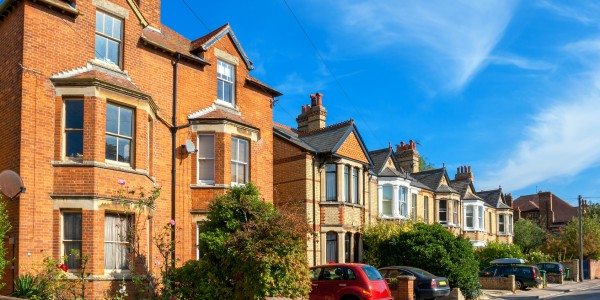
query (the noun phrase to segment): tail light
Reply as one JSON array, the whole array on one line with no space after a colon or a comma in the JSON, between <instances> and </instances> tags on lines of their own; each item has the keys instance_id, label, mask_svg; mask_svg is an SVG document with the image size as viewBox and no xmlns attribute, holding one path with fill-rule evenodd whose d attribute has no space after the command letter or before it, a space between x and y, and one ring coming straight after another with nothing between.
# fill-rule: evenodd
<instances>
[{"instance_id":1,"label":"tail light","mask_svg":"<svg viewBox=\"0 0 600 300\"><path fill-rule=\"evenodd\" d=\"M564 270L562 269L561 269L559 270L562 275Z\"/></svg>"},{"instance_id":2,"label":"tail light","mask_svg":"<svg viewBox=\"0 0 600 300\"><path fill-rule=\"evenodd\" d=\"M372 294L369 290L363 289L361 291L365 298L366 299L368 300L373 299L373 295Z\"/></svg>"},{"instance_id":3,"label":"tail light","mask_svg":"<svg viewBox=\"0 0 600 300\"><path fill-rule=\"evenodd\" d=\"M532 267L532 269L533 279L536 280L536 275L535 268Z\"/></svg>"},{"instance_id":4,"label":"tail light","mask_svg":"<svg viewBox=\"0 0 600 300\"><path fill-rule=\"evenodd\" d=\"M431 280L431 288L435 288L437 287L437 283L435 278Z\"/></svg>"}]
</instances>

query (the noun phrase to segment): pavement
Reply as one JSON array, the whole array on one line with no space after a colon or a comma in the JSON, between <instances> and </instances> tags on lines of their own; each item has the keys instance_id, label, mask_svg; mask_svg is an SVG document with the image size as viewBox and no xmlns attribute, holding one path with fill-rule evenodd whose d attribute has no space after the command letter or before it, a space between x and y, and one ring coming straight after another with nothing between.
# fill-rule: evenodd
<instances>
[{"instance_id":1,"label":"pavement","mask_svg":"<svg viewBox=\"0 0 600 300\"><path fill-rule=\"evenodd\" d=\"M548 284L546 288L533 288L525 290L519 290L514 293L506 290L482 290L483 294L479 299L498 299L508 297L518 299L544 299L564 295L578 291L581 291L593 288L600 287L600 279L595 279L593 280L585 280L581 282L566 281L562 284Z\"/></svg>"}]
</instances>

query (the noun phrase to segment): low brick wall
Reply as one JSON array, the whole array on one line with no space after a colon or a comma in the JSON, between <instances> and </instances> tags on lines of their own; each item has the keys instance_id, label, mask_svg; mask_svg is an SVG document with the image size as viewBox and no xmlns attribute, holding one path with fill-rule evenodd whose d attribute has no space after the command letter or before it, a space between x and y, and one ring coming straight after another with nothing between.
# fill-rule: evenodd
<instances>
[{"instance_id":1,"label":"low brick wall","mask_svg":"<svg viewBox=\"0 0 600 300\"><path fill-rule=\"evenodd\" d=\"M563 275L557 274L546 274L546 279L547 283L562 284L563 284Z\"/></svg>"},{"instance_id":2,"label":"low brick wall","mask_svg":"<svg viewBox=\"0 0 600 300\"><path fill-rule=\"evenodd\" d=\"M515 275L510 275L507 277L480 277L479 279L482 289L503 290L508 290L514 292L516 291L515 282Z\"/></svg>"},{"instance_id":3,"label":"low brick wall","mask_svg":"<svg viewBox=\"0 0 600 300\"><path fill-rule=\"evenodd\" d=\"M413 298L414 281L416 278L412 276L398 276L395 280L388 284L393 298L396 300L412 300Z\"/></svg>"},{"instance_id":4,"label":"low brick wall","mask_svg":"<svg viewBox=\"0 0 600 300\"><path fill-rule=\"evenodd\" d=\"M600 278L600 261L596 260L590 260L590 279L596 279Z\"/></svg>"},{"instance_id":5,"label":"low brick wall","mask_svg":"<svg viewBox=\"0 0 600 300\"><path fill-rule=\"evenodd\" d=\"M570 278L568 278L568 280L572 280L578 283L579 261L578 259L575 259L567 262L560 262L565 268L569 268L570 270Z\"/></svg>"}]
</instances>

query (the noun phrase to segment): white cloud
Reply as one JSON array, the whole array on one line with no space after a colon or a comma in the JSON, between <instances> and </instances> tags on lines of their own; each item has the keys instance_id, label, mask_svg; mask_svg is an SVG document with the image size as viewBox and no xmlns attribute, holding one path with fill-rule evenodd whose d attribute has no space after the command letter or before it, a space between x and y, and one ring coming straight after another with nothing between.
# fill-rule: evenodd
<instances>
[{"instance_id":1,"label":"white cloud","mask_svg":"<svg viewBox=\"0 0 600 300\"><path fill-rule=\"evenodd\" d=\"M515 147L511 147L504 143L508 157L493 169L487 172L480 184L486 188L492 188L500 183L509 190L517 190L535 184L547 181L571 178L590 168L600 165L600 54L598 50L600 45L600 40L589 40L570 44L564 48L571 54L581 59L586 69L570 81L560 82L557 88L563 91L558 98L550 97L538 103L551 102L546 108L541 108L531 119L531 125L524 129L524 139Z\"/></svg>"},{"instance_id":2,"label":"white cloud","mask_svg":"<svg viewBox=\"0 0 600 300\"><path fill-rule=\"evenodd\" d=\"M461 90L486 63L488 57L502 37L507 26L513 15L514 1L420 1L416 0L399 2L394 0L382 0L378 1L349 3L345 1L338 3L342 18L336 29L342 30L354 37L358 37L364 48L379 49L383 47L404 48L415 45L420 53L417 57L440 73L442 79L446 84L445 88L452 90Z\"/></svg>"},{"instance_id":3,"label":"white cloud","mask_svg":"<svg viewBox=\"0 0 600 300\"><path fill-rule=\"evenodd\" d=\"M538 1L537 5L552 12L559 16L569 19L571 19L584 24L589 24L598 23L597 15L600 10L600 6L593 1Z\"/></svg>"},{"instance_id":4,"label":"white cloud","mask_svg":"<svg viewBox=\"0 0 600 300\"><path fill-rule=\"evenodd\" d=\"M510 55L495 55L488 58L489 63L495 64L506 65L512 65L519 68L529 70L542 71L555 69L554 65L546 62L527 59L527 58Z\"/></svg>"}]
</instances>

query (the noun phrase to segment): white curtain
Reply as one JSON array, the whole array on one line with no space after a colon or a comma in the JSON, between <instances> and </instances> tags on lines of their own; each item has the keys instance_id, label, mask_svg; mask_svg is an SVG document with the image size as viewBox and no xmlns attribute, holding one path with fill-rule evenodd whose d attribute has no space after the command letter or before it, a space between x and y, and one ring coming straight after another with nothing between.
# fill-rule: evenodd
<instances>
[{"instance_id":1,"label":"white curtain","mask_svg":"<svg viewBox=\"0 0 600 300\"><path fill-rule=\"evenodd\" d=\"M128 240L129 220L129 216L121 216L113 214L107 214L105 217L105 269L128 269L128 261L129 245Z\"/></svg>"},{"instance_id":2,"label":"white curtain","mask_svg":"<svg viewBox=\"0 0 600 300\"><path fill-rule=\"evenodd\" d=\"M338 262L337 253L337 233L333 232L328 232L326 236L326 258L327 262Z\"/></svg>"}]
</instances>

